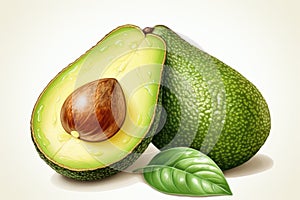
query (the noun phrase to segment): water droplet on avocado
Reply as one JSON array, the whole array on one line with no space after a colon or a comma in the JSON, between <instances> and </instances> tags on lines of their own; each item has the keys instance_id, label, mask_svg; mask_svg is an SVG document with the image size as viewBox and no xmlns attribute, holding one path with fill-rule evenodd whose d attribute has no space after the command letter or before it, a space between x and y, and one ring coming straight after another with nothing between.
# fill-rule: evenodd
<instances>
[{"instance_id":1,"label":"water droplet on avocado","mask_svg":"<svg viewBox=\"0 0 300 200\"><path fill-rule=\"evenodd\" d=\"M100 48L99 51L101 52L105 51L108 47L106 46L104 46Z\"/></svg>"},{"instance_id":2,"label":"water droplet on avocado","mask_svg":"<svg viewBox=\"0 0 300 200\"><path fill-rule=\"evenodd\" d=\"M56 99L57 104L61 99L61 97L59 95Z\"/></svg>"},{"instance_id":3,"label":"water droplet on avocado","mask_svg":"<svg viewBox=\"0 0 300 200\"><path fill-rule=\"evenodd\" d=\"M37 122L41 122L41 113L44 107L44 106L45 105L41 104L37 111Z\"/></svg>"},{"instance_id":4,"label":"water droplet on avocado","mask_svg":"<svg viewBox=\"0 0 300 200\"><path fill-rule=\"evenodd\" d=\"M71 158L67 156L63 155L58 155L57 158L59 160L66 161L67 160L71 160Z\"/></svg>"},{"instance_id":5,"label":"water droplet on avocado","mask_svg":"<svg viewBox=\"0 0 300 200\"><path fill-rule=\"evenodd\" d=\"M75 79L75 80L77 79L73 77L75 76L69 76L69 80L71 80L71 81Z\"/></svg>"},{"instance_id":6,"label":"water droplet on avocado","mask_svg":"<svg viewBox=\"0 0 300 200\"><path fill-rule=\"evenodd\" d=\"M39 128L36 129L36 134L39 140L43 141L42 142L41 144L45 147L47 147L50 143L50 141L45 137L41 131L41 129Z\"/></svg>"},{"instance_id":7,"label":"water droplet on avocado","mask_svg":"<svg viewBox=\"0 0 300 200\"><path fill-rule=\"evenodd\" d=\"M153 93L150 87L152 85L150 84L146 85L145 84L144 88L152 97L153 95Z\"/></svg>"},{"instance_id":8,"label":"water droplet on avocado","mask_svg":"<svg viewBox=\"0 0 300 200\"><path fill-rule=\"evenodd\" d=\"M39 139L40 139L44 138L41 136L41 129L39 128L36 129L36 134Z\"/></svg>"},{"instance_id":9,"label":"water droplet on avocado","mask_svg":"<svg viewBox=\"0 0 300 200\"><path fill-rule=\"evenodd\" d=\"M98 157L103 155L104 153L100 151L95 152L93 151L88 153L92 154L90 155L97 156Z\"/></svg>"},{"instance_id":10,"label":"water droplet on avocado","mask_svg":"<svg viewBox=\"0 0 300 200\"><path fill-rule=\"evenodd\" d=\"M119 66L118 71L118 72L122 72L126 69L126 65L127 66L125 62L124 62Z\"/></svg>"},{"instance_id":11,"label":"water droplet on avocado","mask_svg":"<svg viewBox=\"0 0 300 200\"><path fill-rule=\"evenodd\" d=\"M47 137L44 137L42 143L43 146L46 147L50 145L50 141L47 139L45 138Z\"/></svg>"},{"instance_id":12,"label":"water droplet on avocado","mask_svg":"<svg viewBox=\"0 0 300 200\"><path fill-rule=\"evenodd\" d=\"M65 142L69 140L71 136L69 134L65 133L61 133L57 135L57 138L59 142Z\"/></svg>"},{"instance_id":13,"label":"water droplet on avocado","mask_svg":"<svg viewBox=\"0 0 300 200\"><path fill-rule=\"evenodd\" d=\"M123 145L124 144L128 143L131 139L131 137L127 136L125 136L122 140Z\"/></svg>"},{"instance_id":14,"label":"water droplet on avocado","mask_svg":"<svg viewBox=\"0 0 300 200\"><path fill-rule=\"evenodd\" d=\"M67 74L61 77L61 81L62 81L66 80L64 79L69 75Z\"/></svg>"},{"instance_id":15,"label":"water droplet on avocado","mask_svg":"<svg viewBox=\"0 0 300 200\"><path fill-rule=\"evenodd\" d=\"M131 43L130 47L132 48L130 49L136 49L138 47L137 43Z\"/></svg>"},{"instance_id":16,"label":"water droplet on avocado","mask_svg":"<svg viewBox=\"0 0 300 200\"><path fill-rule=\"evenodd\" d=\"M121 40L117 40L115 43L116 46L123 46L123 41Z\"/></svg>"},{"instance_id":17,"label":"water droplet on avocado","mask_svg":"<svg viewBox=\"0 0 300 200\"><path fill-rule=\"evenodd\" d=\"M99 157L103 155L104 153L105 152L101 151L101 147L96 145L97 146L93 146L92 144L92 146L88 144L83 142L82 144L81 142L82 145L86 150L89 154L95 157Z\"/></svg>"}]
</instances>

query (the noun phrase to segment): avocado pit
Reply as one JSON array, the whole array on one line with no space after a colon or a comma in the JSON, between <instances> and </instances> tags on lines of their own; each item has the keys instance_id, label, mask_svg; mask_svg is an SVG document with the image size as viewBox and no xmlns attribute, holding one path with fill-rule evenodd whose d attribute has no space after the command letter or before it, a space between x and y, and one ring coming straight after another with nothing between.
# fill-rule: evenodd
<instances>
[{"instance_id":1,"label":"avocado pit","mask_svg":"<svg viewBox=\"0 0 300 200\"><path fill-rule=\"evenodd\" d=\"M74 132L76 132L79 139L91 142L98 142L106 140L116 134L120 129L125 119L126 113L125 97L122 88L116 79L112 78L104 78L86 84L73 91L66 99L63 105L62 105L60 117L62 126L66 132L74 136Z\"/></svg>"}]
</instances>

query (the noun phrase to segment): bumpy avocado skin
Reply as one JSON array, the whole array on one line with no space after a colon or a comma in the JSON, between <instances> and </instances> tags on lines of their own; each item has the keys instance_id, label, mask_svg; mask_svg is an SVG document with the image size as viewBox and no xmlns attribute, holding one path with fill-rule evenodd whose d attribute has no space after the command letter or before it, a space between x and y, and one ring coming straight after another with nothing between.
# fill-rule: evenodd
<instances>
[{"instance_id":1,"label":"bumpy avocado skin","mask_svg":"<svg viewBox=\"0 0 300 200\"><path fill-rule=\"evenodd\" d=\"M188 146L199 150L209 155L218 165L223 171L240 165L250 159L261 147L265 142L269 134L271 127L270 113L266 101L256 87L249 81L239 73L216 58L193 46L181 38L174 32L167 27L159 25L150 31L164 39L167 45L167 55L165 63L162 93L162 105L166 111L165 122L161 120L164 126L162 130L154 136L152 143L160 149L164 149L181 146Z\"/></svg>"}]
</instances>

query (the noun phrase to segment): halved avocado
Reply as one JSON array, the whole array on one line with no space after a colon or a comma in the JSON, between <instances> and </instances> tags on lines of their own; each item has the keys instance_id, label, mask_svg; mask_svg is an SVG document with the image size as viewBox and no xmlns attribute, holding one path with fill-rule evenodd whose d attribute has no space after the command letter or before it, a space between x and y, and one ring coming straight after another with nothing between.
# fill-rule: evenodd
<instances>
[{"instance_id":1,"label":"halved avocado","mask_svg":"<svg viewBox=\"0 0 300 200\"><path fill-rule=\"evenodd\" d=\"M95 180L104 178L115 174L131 165L147 147L150 142L152 136L156 131L158 124L154 119L159 119L159 109L155 106L158 104L160 84L166 51L166 47L164 41L155 35L149 34L145 35L140 28L132 25L126 25L117 28L107 35L98 43L74 62L61 71L46 87L41 94L38 99L33 110L31 122L31 136L37 150L41 158L55 170L62 175L79 180ZM103 141L97 142L88 142L75 137L65 131L60 120L60 114L62 106L67 97L76 89L90 82L104 78L114 78L118 81L123 90L126 104L126 114L124 122L117 133L111 137Z\"/></svg>"}]
</instances>

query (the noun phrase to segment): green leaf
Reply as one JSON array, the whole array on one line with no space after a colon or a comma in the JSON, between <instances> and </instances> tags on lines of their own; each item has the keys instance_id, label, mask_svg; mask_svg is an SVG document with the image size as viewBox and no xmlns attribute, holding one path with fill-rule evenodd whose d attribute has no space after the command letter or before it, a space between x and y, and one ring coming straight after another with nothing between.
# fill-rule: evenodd
<instances>
[{"instance_id":1,"label":"green leaf","mask_svg":"<svg viewBox=\"0 0 300 200\"><path fill-rule=\"evenodd\" d=\"M194 149L182 147L178 147L163 151L157 154L143 170L144 178L149 185L161 192L171 194L193 196L201 196L224 195L232 195L231 191L222 171L220 169L208 156Z\"/></svg>"}]
</instances>

